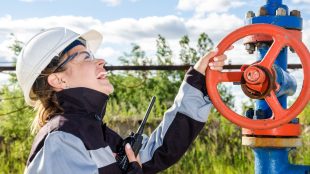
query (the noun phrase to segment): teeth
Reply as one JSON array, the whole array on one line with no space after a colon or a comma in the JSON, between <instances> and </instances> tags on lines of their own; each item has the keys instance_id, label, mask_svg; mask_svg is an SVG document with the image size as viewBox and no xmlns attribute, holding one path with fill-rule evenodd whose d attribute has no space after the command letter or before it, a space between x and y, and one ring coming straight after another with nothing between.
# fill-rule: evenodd
<instances>
[{"instance_id":1,"label":"teeth","mask_svg":"<svg viewBox=\"0 0 310 174\"><path fill-rule=\"evenodd\" d=\"M97 79L100 79L98 78L102 79L106 77L108 73L106 72L101 72L97 75Z\"/></svg>"}]
</instances>

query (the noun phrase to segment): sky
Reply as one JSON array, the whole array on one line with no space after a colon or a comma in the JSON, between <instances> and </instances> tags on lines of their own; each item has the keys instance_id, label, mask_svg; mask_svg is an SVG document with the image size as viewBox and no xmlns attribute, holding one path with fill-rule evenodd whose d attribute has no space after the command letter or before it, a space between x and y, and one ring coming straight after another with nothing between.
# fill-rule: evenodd
<instances>
[{"instance_id":1,"label":"sky","mask_svg":"<svg viewBox=\"0 0 310 174\"><path fill-rule=\"evenodd\" d=\"M266 2L262 0L249 0L245 1L237 0L232 1L228 0L161 0L90 0L86 1L78 0L9 0L2 2L0 9L0 62L12 61L12 53L8 48L12 43L14 39L10 33L14 33L15 38L23 42L27 42L33 35L39 32L43 29L54 27L65 26L77 32L83 33L90 29L95 29L102 33L104 37L103 43L98 51L97 56L103 56L110 64L118 64L117 58L125 52L129 52L131 47L131 43L137 43L146 51L149 56L154 56L157 35L160 34L166 38L170 46L174 51L176 55L179 49L178 41L183 35L188 35L192 41L193 47L195 46L198 35L203 32L207 33L216 45L223 38L232 31L244 25L244 17L247 11L251 10L257 12L260 6L264 5ZM290 9L296 9L300 10L304 19L304 27L306 32L304 39L307 45L309 45L310 35L310 5L310 0L283 0L283 3L287 5Z\"/></svg>"},{"instance_id":2,"label":"sky","mask_svg":"<svg viewBox=\"0 0 310 174\"><path fill-rule=\"evenodd\" d=\"M156 39L159 33L165 38L176 56L180 48L178 42L182 36L188 35L191 40L192 47L195 47L198 36L203 32L207 33L216 45L219 41L231 32L240 27L244 26L244 19L246 12L251 10L257 13L259 7L266 4L266 0L153 0L65 0L7 0L1 2L0 11L0 62L12 62L13 54L8 47L12 44L15 38L25 43L34 35L44 29L61 26L69 28L77 32L82 33L91 29L95 29L102 33L104 38L103 42L96 55L105 58L109 64L115 65L119 64L117 59L125 52L129 52L131 47L131 43L135 43L141 46L148 56L155 58ZM301 11L303 22L303 40L308 48L310 45L310 0L283 0L283 4L287 5L290 10L296 9ZM247 55L240 55L241 52L245 53L244 47L238 42L231 56L236 58L231 58L232 62L237 64L255 60ZM0 74L0 81L4 84L6 79L5 75ZM299 62L294 57L291 62ZM10 34L13 33L14 37Z\"/></svg>"}]
</instances>

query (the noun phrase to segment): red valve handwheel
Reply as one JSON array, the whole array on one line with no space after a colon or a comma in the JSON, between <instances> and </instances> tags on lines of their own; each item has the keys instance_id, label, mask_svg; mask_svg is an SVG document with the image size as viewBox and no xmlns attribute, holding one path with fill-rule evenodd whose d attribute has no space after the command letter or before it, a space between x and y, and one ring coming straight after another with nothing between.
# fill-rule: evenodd
<instances>
[{"instance_id":1,"label":"red valve handwheel","mask_svg":"<svg viewBox=\"0 0 310 174\"><path fill-rule=\"evenodd\" d=\"M304 79L302 88L300 94L293 105L288 110L282 107L277 98L274 89L271 90L263 97L273 112L273 116L268 119L262 119L254 120L238 114L233 111L223 102L217 89L217 85L221 82L241 82L244 71L234 72L221 72L212 70L207 67L206 74L206 85L208 92L208 94L213 104L222 115L232 122L244 128L253 129L268 129L280 126L289 122L299 114L307 104L310 98L310 54L308 50L301 40L298 39L288 31L286 29L269 24L253 24L238 29L231 33L222 40L217 47L218 49L218 55L222 54L235 42L249 35L263 34L270 35L273 39L273 43L263 59L254 65L262 67L267 70L272 74L272 68L273 64L283 47L288 46L292 47L300 58L303 69ZM249 77L256 79L256 76L249 75Z\"/></svg>"}]
</instances>

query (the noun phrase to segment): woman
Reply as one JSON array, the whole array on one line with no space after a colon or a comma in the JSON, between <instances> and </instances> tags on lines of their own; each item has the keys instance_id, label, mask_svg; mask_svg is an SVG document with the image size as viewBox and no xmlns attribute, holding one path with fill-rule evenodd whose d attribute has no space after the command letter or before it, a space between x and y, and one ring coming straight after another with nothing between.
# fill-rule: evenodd
<instances>
[{"instance_id":1,"label":"woman","mask_svg":"<svg viewBox=\"0 0 310 174\"><path fill-rule=\"evenodd\" d=\"M46 174L55 173L59 174L64 173L84 174L103 173L122 173L115 159L117 147L122 142L122 138L116 133L107 127L102 121L109 96L113 91L113 87L109 81L104 67L105 60L94 58L92 53L99 47L102 39L101 34L93 30L81 35L65 28L52 28L36 35L25 45L17 61L16 71L18 81L23 91L26 102L37 110L37 115L32 125L33 131L37 133L27 163L25 173L42 173ZM130 146L126 145L126 153L130 162L128 173L156 173L165 169L178 161L188 148L203 127L207 120L211 105L206 93L204 73L208 65L215 70L222 70L226 55L221 55L214 58L214 62L209 64L209 60L217 54L215 50L202 58L188 71L172 106L165 114L161 123L149 137L145 137L139 155L135 157Z\"/></svg>"}]
</instances>

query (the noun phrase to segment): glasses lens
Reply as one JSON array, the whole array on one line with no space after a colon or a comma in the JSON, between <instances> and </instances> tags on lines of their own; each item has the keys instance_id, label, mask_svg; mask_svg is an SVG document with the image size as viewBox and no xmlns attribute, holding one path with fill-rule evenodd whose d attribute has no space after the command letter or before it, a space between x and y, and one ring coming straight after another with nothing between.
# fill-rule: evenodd
<instances>
[{"instance_id":1,"label":"glasses lens","mask_svg":"<svg viewBox=\"0 0 310 174\"><path fill-rule=\"evenodd\" d=\"M72 60L73 63L77 63L88 62L93 61L95 59L93 55L90 51L80 51L82 52L78 52L77 56Z\"/></svg>"}]
</instances>

